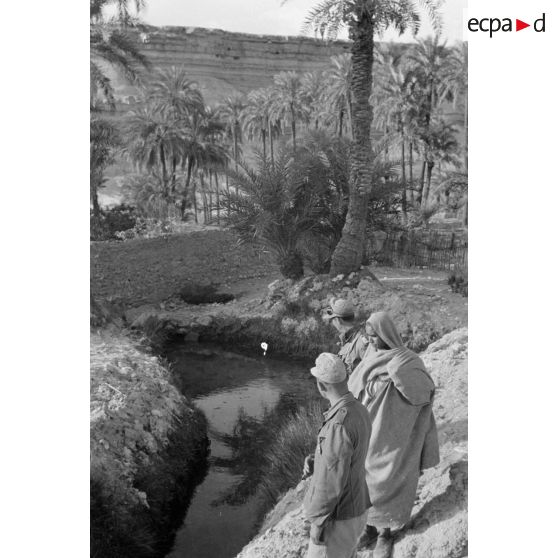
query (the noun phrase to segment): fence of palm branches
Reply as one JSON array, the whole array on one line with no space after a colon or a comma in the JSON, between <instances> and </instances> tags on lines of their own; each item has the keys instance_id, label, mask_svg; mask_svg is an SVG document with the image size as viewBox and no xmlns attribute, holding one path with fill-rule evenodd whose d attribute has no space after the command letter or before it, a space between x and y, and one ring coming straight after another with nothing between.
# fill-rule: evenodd
<instances>
[{"instance_id":1,"label":"fence of palm branches","mask_svg":"<svg viewBox=\"0 0 558 558\"><path fill-rule=\"evenodd\" d=\"M466 270L468 265L468 238L466 232L432 231L399 231L381 234L375 234L374 238L369 240L368 247L368 254L380 265L399 267L423 267L429 269L456 271Z\"/></svg>"}]
</instances>

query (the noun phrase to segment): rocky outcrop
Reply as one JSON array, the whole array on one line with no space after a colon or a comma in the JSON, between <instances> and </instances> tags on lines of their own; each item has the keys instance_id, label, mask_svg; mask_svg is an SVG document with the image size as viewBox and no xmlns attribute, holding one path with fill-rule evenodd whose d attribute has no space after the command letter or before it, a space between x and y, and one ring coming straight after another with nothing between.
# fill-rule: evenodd
<instances>
[{"instance_id":1,"label":"rocky outcrop","mask_svg":"<svg viewBox=\"0 0 558 558\"><path fill-rule=\"evenodd\" d=\"M431 372L437 387L436 401L434 410L439 427L441 451L441 461L438 466L425 472L420 481L417 497L411 520L406 530L397 535L393 558L462 558L467 556L467 366L468 349L467 329L463 328L450 333L432 345L421 355ZM304 481L287 493L268 516L258 537L243 549L237 558L303 558L308 544L308 525L304 520L301 503L308 481ZM372 558L372 550L364 550L358 553L358 558Z\"/></svg>"},{"instance_id":2,"label":"rocky outcrop","mask_svg":"<svg viewBox=\"0 0 558 558\"><path fill-rule=\"evenodd\" d=\"M308 72L325 68L329 63L330 57L349 50L350 44L344 41L325 42L307 37L270 36L228 32L223 30L188 27L164 27L142 26L131 31L133 38L139 43L141 52L147 57L153 69L184 68L193 81L198 81L206 102L213 104L237 92L245 93L253 89L270 85L275 74L284 71ZM116 92L120 110L128 110L136 101L138 90L112 71L111 78L116 85ZM149 73L144 73L144 79L148 81L150 77Z\"/></svg>"}]
</instances>

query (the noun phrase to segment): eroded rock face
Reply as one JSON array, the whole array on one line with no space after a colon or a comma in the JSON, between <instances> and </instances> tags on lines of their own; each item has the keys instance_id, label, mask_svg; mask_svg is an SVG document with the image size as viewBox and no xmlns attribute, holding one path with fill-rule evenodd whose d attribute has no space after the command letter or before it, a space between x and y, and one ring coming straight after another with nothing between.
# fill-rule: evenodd
<instances>
[{"instance_id":1,"label":"eroded rock face","mask_svg":"<svg viewBox=\"0 0 558 558\"><path fill-rule=\"evenodd\" d=\"M416 503L411 520L405 531L397 535L392 558L463 558L467 556L467 488L468 484L467 461L467 368L468 348L467 327L449 333L432 345L421 355L432 375L437 387L437 393L434 409L439 429L441 452L441 463L436 467L426 471L420 480ZM309 481L305 481L287 493L267 517L259 536L243 549L237 558L296 558L305 556L308 544L308 526L305 522L301 503ZM358 558L372 558L372 549L366 549L358 553Z\"/></svg>"},{"instance_id":2,"label":"eroded rock face","mask_svg":"<svg viewBox=\"0 0 558 558\"><path fill-rule=\"evenodd\" d=\"M184 68L192 80L198 81L206 102L211 104L239 92L246 93L250 90L271 85L274 75L283 71L307 72L322 69L329 65L331 56L350 51L350 44L345 41L324 42L313 38L273 36L228 32L223 30L188 27L165 27L144 26L130 31L141 51L156 69ZM116 91L121 111L128 109L135 103L139 91L114 72L109 71L117 86Z\"/></svg>"}]
</instances>

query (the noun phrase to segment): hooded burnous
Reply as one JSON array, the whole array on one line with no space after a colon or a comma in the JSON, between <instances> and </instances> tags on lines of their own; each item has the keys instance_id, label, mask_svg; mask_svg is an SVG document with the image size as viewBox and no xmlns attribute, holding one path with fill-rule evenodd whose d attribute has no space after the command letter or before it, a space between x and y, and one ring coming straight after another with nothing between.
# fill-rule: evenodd
<instances>
[{"instance_id":1,"label":"hooded burnous","mask_svg":"<svg viewBox=\"0 0 558 558\"><path fill-rule=\"evenodd\" d=\"M365 464L367 484L372 505L368 513L367 523L378 528L400 528L409 520L415 499L420 472L439 463L439 450L436 426L432 410L435 386L422 361L417 354L405 347L390 316L383 311L371 315L367 322L390 349L376 350L371 345L363 359L349 378L348 386L353 395L365 405L371 417L372 427L370 442Z\"/></svg>"}]
</instances>

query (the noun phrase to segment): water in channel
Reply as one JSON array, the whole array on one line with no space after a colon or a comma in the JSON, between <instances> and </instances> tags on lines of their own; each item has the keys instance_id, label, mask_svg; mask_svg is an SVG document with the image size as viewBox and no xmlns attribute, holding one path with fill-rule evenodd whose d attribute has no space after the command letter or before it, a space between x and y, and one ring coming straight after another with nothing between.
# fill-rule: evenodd
<instances>
[{"instance_id":1,"label":"water in channel","mask_svg":"<svg viewBox=\"0 0 558 558\"><path fill-rule=\"evenodd\" d=\"M320 399L308 367L300 363L266 357L254 358L212 349L194 352L184 347L175 347L164 355L172 363L176 383L184 393L188 395L205 414L208 420L211 445L208 474L197 488L186 514L182 527L177 532L173 549L167 558L232 558L251 540L262 512L262 498L255 489L262 474L266 447L273 443L280 421L298 408Z\"/></svg>"}]
</instances>

